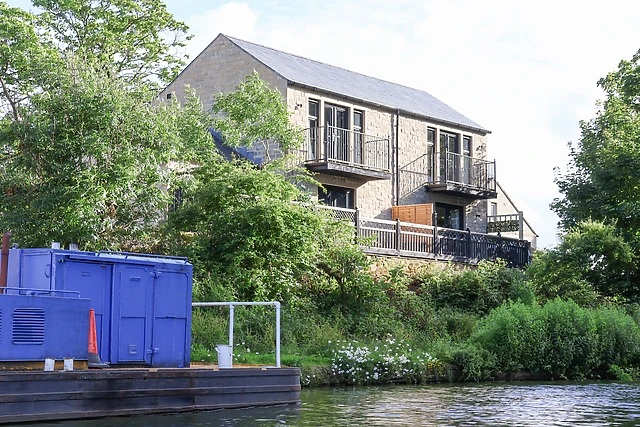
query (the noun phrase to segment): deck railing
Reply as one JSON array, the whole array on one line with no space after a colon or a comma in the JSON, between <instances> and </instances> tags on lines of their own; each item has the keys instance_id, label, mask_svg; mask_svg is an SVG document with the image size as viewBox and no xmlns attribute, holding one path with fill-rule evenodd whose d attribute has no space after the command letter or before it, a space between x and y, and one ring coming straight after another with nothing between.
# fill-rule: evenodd
<instances>
[{"instance_id":1,"label":"deck railing","mask_svg":"<svg viewBox=\"0 0 640 427\"><path fill-rule=\"evenodd\" d=\"M445 259L470 262L474 263L483 260L495 260L499 258L504 259L510 266L519 267L529 264L530 252L529 242L524 240L504 237L499 235L492 235L425 225L377 219L360 218L357 210L338 208L337 213L334 217L346 220L354 224L358 238L366 252L371 254L403 256L420 258Z\"/></svg>"},{"instance_id":2,"label":"deck railing","mask_svg":"<svg viewBox=\"0 0 640 427\"><path fill-rule=\"evenodd\" d=\"M389 139L331 126L307 128L305 134L305 162L335 162L378 171L390 172L390 152Z\"/></svg>"},{"instance_id":3,"label":"deck railing","mask_svg":"<svg viewBox=\"0 0 640 427\"><path fill-rule=\"evenodd\" d=\"M496 191L496 175L495 162L450 152L436 154L424 154L401 168L401 190L403 194L407 194L425 185L432 184L454 184L485 191Z\"/></svg>"}]
</instances>

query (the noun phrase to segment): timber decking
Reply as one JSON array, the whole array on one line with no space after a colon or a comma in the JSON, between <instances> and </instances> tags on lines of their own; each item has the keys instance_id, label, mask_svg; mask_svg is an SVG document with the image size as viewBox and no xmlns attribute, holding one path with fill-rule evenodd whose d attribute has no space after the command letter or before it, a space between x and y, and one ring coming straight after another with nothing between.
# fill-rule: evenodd
<instances>
[{"instance_id":1,"label":"timber decking","mask_svg":"<svg viewBox=\"0 0 640 427\"><path fill-rule=\"evenodd\" d=\"M300 370L296 368L237 368L217 370L197 368L177 369L121 369L39 372L0 372L0 424L20 422L90 418L156 413L170 413L241 407L300 403Z\"/></svg>"}]
</instances>

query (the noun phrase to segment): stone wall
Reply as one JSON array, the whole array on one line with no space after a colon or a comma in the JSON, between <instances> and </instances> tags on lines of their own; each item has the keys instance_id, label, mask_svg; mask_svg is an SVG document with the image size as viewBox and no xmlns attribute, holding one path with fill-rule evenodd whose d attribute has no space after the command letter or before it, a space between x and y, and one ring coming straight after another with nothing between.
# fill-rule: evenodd
<instances>
[{"instance_id":1,"label":"stone wall","mask_svg":"<svg viewBox=\"0 0 640 427\"><path fill-rule=\"evenodd\" d=\"M160 95L161 99L167 99L167 94L173 94L180 102L184 101L187 86L192 88L200 98L205 110L209 110L217 94L231 92L250 72L257 71L261 79L269 83L271 87L279 90L285 96L287 84L286 80L248 54L222 35L219 35L183 70L181 74L162 91Z\"/></svg>"}]
</instances>

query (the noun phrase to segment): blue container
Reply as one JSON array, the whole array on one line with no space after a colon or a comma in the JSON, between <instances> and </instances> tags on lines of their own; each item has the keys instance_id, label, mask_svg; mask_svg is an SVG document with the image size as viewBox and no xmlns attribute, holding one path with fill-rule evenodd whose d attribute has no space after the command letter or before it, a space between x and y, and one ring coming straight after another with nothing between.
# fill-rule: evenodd
<instances>
[{"instance_id":1,"label":"blue container","mask_svg":"<svg viewBox=\"0 0 640 427\"><path fill-rule=\"evenodd\" d=\"M4 294L0 294L0 361L44 361L44 358L88 360L89 299L79 299L77 293L8 288Z\"/></svg>"},{"instance_id":2,"label":"blue container","mask_svg":"<svg viewBox=\"0 0 640 427\"><path fill-rule=\"evenodd\" d=\"M14 249L9 252L8 286L15 286L57 290L78 291L81 297L89 299L95 312L99 354L102 361L112 364L141 365L156 367L184 367L190 365L192 271L192 266L183 258L113 252L86 252L51 249Z\"/></svg>"}]
</instances>

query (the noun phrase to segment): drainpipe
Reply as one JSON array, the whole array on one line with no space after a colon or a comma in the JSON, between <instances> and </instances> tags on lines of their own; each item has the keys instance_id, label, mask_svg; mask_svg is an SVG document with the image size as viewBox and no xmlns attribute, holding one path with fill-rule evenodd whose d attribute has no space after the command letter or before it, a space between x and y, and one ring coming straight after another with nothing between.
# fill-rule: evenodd
<instances>
[{"instance_id":1,"label":"drainpipe","mask_svg":"<svg viewBox=\"0 0 640 427\"><path fill-rule=\"evenodd\" d=\"M8 232L3 235L2 240L1 258L0 265L0 289L0 294L4 293L4 290L7 286L7 274L9 254L9 248L11 233Z\"/></svg>"},{"instance_id":2,"label":"drainpipe","mask_svg":"<svg viewBox=\"0 0 640 427\"><path fill-rule=\"evenodd\" d=\"M400 190L399 186L400 184L399 169L399 125L400 109L398 108L396 112L396 136L395 141L396 145L395 150L395 185L396 189L395 206L399 205L399 194Z\"/></svg>"}]
</instances>

